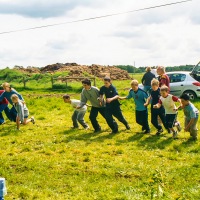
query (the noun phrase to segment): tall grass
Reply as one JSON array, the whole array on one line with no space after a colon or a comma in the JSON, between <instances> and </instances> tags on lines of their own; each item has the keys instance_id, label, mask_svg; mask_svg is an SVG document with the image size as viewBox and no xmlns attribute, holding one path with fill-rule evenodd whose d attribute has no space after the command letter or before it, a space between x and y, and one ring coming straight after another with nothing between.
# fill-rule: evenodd
<instances>
[{"instance_id":1,"label":"tall grass","mask_svg":"<svg viewBox=\"0 0 200 200\"><path fill-rule=\"evenodd\" d=\"M151 125L151 134L146 135L141 132L141 127L135 123L135 108L132 100L123 101L121 107L124 114L131 127L130 131L125 130L125 128L119 121L119 133L112 136L104 119L100 116L97 117L104 131L94 135L89 119L89 107L84 119L90 124L91 130L85 131L81 126L79 130L73 130L69 128L72 126L71 117L73 112L73 108L63 102L62 95L68 91L64 90L47 92L42 90L27 90L21 91L24 97L31 114L35 116L36 120L36 125L30 124L21 127L20 131L16 131L16 125L7 120L6 124L1 126L0 137L0 176L6 178L8 193L6 200L17 199L38 199L45 200L58 199L91 200L96 199L101 200L116 199L121 200L148 199L200 199L200 184L199 180L200 166L200 159L199 155L200 151L199 141L193 142L190 138L188 133L181 131L177 140L172 139L172 135L165 132L160 136L155 136L156 130ZM124 89L130 86L130 81L114 81L113 83L119 90L120 95L126 95L129 91ZM183 114L180 110L178 118L183 126ZM79 99L81 94L75 93L72 97ZM200 110L200 103L196 100L195 104ZM98 82L97 86L102 85L102 82Z\"/></svg>"}]
</instances>

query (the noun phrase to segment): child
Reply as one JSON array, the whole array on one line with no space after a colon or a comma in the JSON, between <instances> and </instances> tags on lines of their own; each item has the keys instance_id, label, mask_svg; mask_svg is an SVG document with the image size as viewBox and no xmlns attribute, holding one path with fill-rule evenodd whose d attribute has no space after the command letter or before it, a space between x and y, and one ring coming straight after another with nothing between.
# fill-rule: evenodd
<instances>
[{"instance_id":1,"label":"child","mask_svg":"<svg viewBox=\"0 0 200 200\"><path fill-rule=\"evenodd\" d=\"M19 99L18 95L14 94L11 97L11 99L13 103L13 105L17 112L16 122L17 126L18 131L19 130L20 124L20 122L24 125L28 124L30 122L35 123L35 121L34 117L32 117L29 119L28 120L29 112L29 111L25 104Z\"/></svg>"},{"instance_id":2,"label":"child","mask_svg":"<svg viewBox=\"0 0 200 200\"><path fill-rule=\"evenodd\" d=\"M163 132L162 126L159 124L158 120L158 116L159 116L165 128L168 129L167 124L166 126L165 110L163 106L162 106L158 109L153 108L153 105L157 104L159 102L160 94L159 82L158 80L154 78L151 82L151 89L149 99L148 97L146 104L145 102L144 106L148 106L151 101L151 122L157 130L156 136L157 135L161 135L159 134Z\"/></svg>"},{"instance_id":3,"label":"child","mask_svg":"<svg viewBox=\"0 0 200 200\"><path fill-rule=\"evenodd\" d=\"M120 108L120 104L118 100L118 93L115 87L112 85L111 80L109 77L105 77L104 80L104 87L103 85L100 89L99 95L100 93L100 101L104 100L103 96L107 97L106 98L106 104L105 115L108 125L111 127L112 131L111 133L117 133L118 131L118 126L116 122L113 117L113 116L118 119L121 123L123 123L127 130L130 130L130 127L128 123L124 117Z\"/></svg>"},{"instance_id":4,"label":"child","mask_svg":"<svg viewBox=\"0 0 200 200\"><path fill-rule=\"evenodd\" d=\"M197 133L198 129L197 128L197 124L199 113L198 109L188 100L190 99L189 96L186 94L182 94L180 97L182 105L182 107L179 107L183 109L185 117L185 131L190 133L191 137L195 140L197 140Z\"/></svg>"},{"instance_id":5,"label":"child","mask_svg":"<svg viewBox=\"0 0 200 200\"><path fill-rule=\"evenodd\" d=\"M153 104L153 108L157 108L158 109L163 105L165 109L166 117L166 122L167 126L173 133L173 138L176 138L177 136L177 131L172 127L176 126L178 131L181 131L180 123L177 120L176 122L177 114L177 110L176 106L174 102L179 102L181 105L181 101L178 97L172 96L174 95L169 94L169 88L165 85L160 88L160 92L161 96L158 103L154 105Z\"/></svg>"},{"instance_id":6,"label":"child","mask_svg":"<svg viewBox=\"0 0 200 200\"><path fill-rule=\"evenodd\" d=\"M71 104L74 109L75 107L75 110L72 116L73 126L72 128L78 128L79 126L78 127L78 122L83 126L85 130L88 130L89 128L88 123L87 125L85 121L84 120L84 116L86 112L87 108L87 106L85 105L81 107L80 108L81 101L79 100L74 99L70 99L70 96L68 95L64 95L63 98L64 102L67 103Z\"/></svg>"},{"instance_id":7,"label":"child","mask_svg":"<svg viewBox=\"0 0 200 200\"><path fill-rule=\"evenodd\" d=\"M138 87L138 82L137 80L133 80L131 83L131 85L132 89L129 92L128 96L126 97L119 97L119 99L128 99L133 98L135 102L136 108L136 122L140 125L142 126L142 131L146 131L143 133L150 133L150 130L148 122L148 111L146 107L144 105L148 97L147 93Z\"/></svg>"}]
</instances>

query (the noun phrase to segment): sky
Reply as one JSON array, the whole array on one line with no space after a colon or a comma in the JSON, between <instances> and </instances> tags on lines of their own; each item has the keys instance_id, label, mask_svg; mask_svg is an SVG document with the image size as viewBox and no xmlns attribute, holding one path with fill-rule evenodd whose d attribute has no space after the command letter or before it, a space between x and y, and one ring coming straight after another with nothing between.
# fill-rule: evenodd
<instances>
[{"instance_id":1,"label":"sky","mask_svg":"<svg viewBox=\"0 0 200 200\"><path fill-rule=\"evenodd\" d=\"M200 61L200 23L199 0L193 0L185 3L152 9L99 19L74 23L70 23L46 28L12 33L8 34L0 34L0 68L10 67L11 68L17 65L26 67L31 66L42 67L49 64L60 63L68 63L73 62L85 65L97 64L104 65L135 65L136 67L145 66L170 66L190 64L195 64ZM32 0L27 1L23 0L0 0L0 32L10 31L58 23L67 22L110 14L128 11L175 2L179 0L84 0Z\"/></svg>"}]
</instances>

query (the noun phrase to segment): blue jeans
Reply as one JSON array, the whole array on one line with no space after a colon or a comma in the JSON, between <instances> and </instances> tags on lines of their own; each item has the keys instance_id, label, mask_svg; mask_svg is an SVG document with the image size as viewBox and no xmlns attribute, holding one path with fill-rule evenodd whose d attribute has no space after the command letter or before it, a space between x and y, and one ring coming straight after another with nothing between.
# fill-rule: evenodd
<instances>
[{"instance_id":1,"label":"blue jeans","mask_svg":"<svg viewBox=\"0 0 200 200\"><path fill-rule=\"evenodd\" d=\"M0 124L4 123L4 119L2 114L3 110L8 118L9 118L10 114L9 116L9 111L10 111L7 104L0 104Z\"/></svg>"},{"instance_id":2,"label":"blue jeans","mask_svg":"<svg viewBox=\"0 0 200 200\"><path fill-rule=\"evenodd\" d=\"M144 90L148 95L149 97L150 93L151 86L144 86Z\"/></svg>"},{"instance_id":3,"label":"blue jeans","mask_svg":"<svg viewBox=\"0 0 200 200\"><path fill-rule=\"evenodd\" d=\"M84 128L88 127L88 126L84 120L84 116L86 112L87 111L79 111L75 110L72 116L73 126L73 127L78 128L78 121Z\"/></svg>"}]
</instances>

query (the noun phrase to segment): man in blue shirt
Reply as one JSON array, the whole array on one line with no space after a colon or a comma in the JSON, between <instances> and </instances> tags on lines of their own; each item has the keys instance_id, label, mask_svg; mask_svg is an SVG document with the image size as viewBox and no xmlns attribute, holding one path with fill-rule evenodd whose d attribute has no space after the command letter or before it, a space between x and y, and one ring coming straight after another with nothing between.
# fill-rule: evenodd
<instances>
[{"instance_id":1,"label":"man in blue shirt","mask_svg":"<svg viewBox=\"0 0 200 200\"><path fill-rule=\"evenodd\" d=\"M126 129L130 130L130 125L129 127L128 123L122 114L120 107L120 104L118 100L118 93L116 89L111 83L111 79L106 77L105 79L104 77L104 87L103 85L100 89L99 95L100 93L100 99L103 100L103 95L105 95L106 99L106 104L105 117L109 126L111 127L112 131L112 133L117 133L118 131L118 126L114 119L113 120L113 116L115 117L121 122L125 125Z\"/></svg>"},{"instance_id":2,"label":"man in blue shirt","mask_svg":"<svg viewBox=\"0 0 200 200\"><path fill-rule=\"evenodd\" d=\"M136 109L136 122L140 125L142 126L142 130L146 132L143 133L150 133L150 130L148 122L148 111L146 107L144 105L148 97L147 93L138 87L138 82L137 80L133 80L131 83L131 85L132 89L129 92L128 96L124 97L119 97L119 99L128 99L133 98L135 103Z\"/></svg>"}]
</instances>

